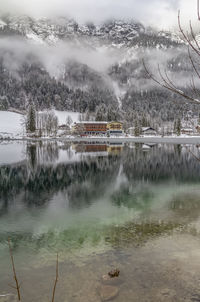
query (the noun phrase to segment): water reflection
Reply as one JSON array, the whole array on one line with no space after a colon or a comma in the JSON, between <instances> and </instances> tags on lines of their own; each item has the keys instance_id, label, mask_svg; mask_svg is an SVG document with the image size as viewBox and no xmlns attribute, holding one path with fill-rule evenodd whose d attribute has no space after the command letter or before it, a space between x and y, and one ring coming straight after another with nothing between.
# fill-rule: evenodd
<instances>
[{"instance_id":1,"label":"water reflection","mask_svg":"<svg viewBox=\"0 0 200 302\"><path fill-rule=\"evenodd\" d=\"M199 181L200 177L200 164L188 150L189 147L193 153L198 152L197 146L124 144L93 144L85 142L78 144L61 143L57 142L49 143L45 142L35 143L29 142L23 148L25 160L2 164L0 168L0 264L4 273L8 268L7 245L7 237L11 238L17 263L25 276L25 271L49 264L58 249L60 254L60 261L64 261L69 266L78 262L84 263L93 256L94 258L88 266L95 267L96 261L106 268L105 259L116 256L117 261L125 266L130 278L133 273L130 268L137 260L137 265L141 266L141 273L136 273L138 277L144 274L145 268L142 260L134 249L140 249L140 253L148 254L155 260L152 255L152 249L159 258L160 254L151 246L157 242L158 251L164 241L170 238L174 253L181 248L176 246L177 237L186 249L186 236L199 237L200 197ZM72 279L68 280L69 284L77 277L75 266L70 271ZM161 267L157 264L157 278ZM6 283L6 279L0 276L0 281ZM151 262L148 267L156 268ZM25 267L24 260L29 264ZM138 292L138 298L143 296ZM122 297L117 301L123 301ZM90 301L100 301L94 299Z\"/></svg>"}]
</instances>

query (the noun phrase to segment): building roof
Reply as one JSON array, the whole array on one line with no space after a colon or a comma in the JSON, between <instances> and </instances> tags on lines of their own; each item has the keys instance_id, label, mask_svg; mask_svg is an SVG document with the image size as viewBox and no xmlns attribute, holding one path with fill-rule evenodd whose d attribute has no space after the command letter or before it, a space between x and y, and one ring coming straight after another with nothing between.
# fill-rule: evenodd
<instances>
[{"instance_id":1,"label":"building roof","mask_svg":"<svg viewBox=\"0 0 200 302\"><path fill-rule=\"evenodd\" d=\"M191 131L189 132L195 131L191 128L182 128L181 131L189 131L187 132Z\"/></svg>"},{"instance_id":2,"label":"building roof","mask_svg":"<svg viewBox=\"0 0 200 302\"><path fill-rule=\"evenodd\" d=\"M150 127L142 127L142 131L144 132L145 131L151 130L156 131L154 128Z\"/></svg>"},{"instance_id":3,"label":"building roof","mask_svg":"<svg viewBox=\"0 0 200 302\"><path fill-rule=\"evenodd\" d=\"M108 124L108 122L104 121L82 121L78 122L75 122L75 124Z\"/></svg>"},{"instance_id":4,"label":"building roof","mask_svg":"<svg viewBox=\"0 0 200 302\"><path fill-rule=\"evenodd\" d=\"M122 122L116 121L108 121L110 122L104 121L79 121L81 122L76 122L73 124L106 124L117 123L124 124Z\"/></svg>"}]
</instances>

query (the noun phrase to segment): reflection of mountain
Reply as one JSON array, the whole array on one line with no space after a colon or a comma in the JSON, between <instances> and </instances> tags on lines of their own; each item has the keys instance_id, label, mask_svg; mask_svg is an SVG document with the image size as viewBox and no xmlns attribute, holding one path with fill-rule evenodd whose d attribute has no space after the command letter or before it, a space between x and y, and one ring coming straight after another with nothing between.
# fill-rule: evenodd
<instances>
[{"instance_id":1,"label":"reflection of mountain","mask_svg":"<svg viewBox=\"0 0 200 302\"><path fill-rule=\"evenodd\" d=\"M19 166L5 166L0 169L0 200L5 204L5 208L9 206L7 201L15 200L20 195L21 200L28 205L35 205L39 206L46 203L55 193L67 191L71 206L75 206L75 203L90 203L91 200L103 192L105 187L109 185L108 180L111 182L116 176L119 169L120 163L115 156L111 157L85 157L75 162L68 163L66 150L66 159L67 163L62 163L55 164L55 158L57 158L58 146L56 151L55 145L50 147L45 147L46 152L52 153L45 157L52 158L52 163L41 162L41 155L44 151L32 144L27 148L27 162Z\"/></svg>"},{"instance_id":2,"label":"reflection of mountain","mask_svg":"<svg viewBox=\"0 0 200 302\"><path fill-rule=\"evenodd\" d=\"M116 204L127 204L129 198L132 194L131 186L136 183L142 182L163 183L173 180L180 183L188 182L191 183L197 183L200 178L200 167L195 158L178 147L167 146L160 148L154 146L147 152L143 152L142 145L136 144L134 149L131 149L127 146L113 146L88 144L78 145L74 145L75 151L69 146L59 146L55 143L42 146L33 144L27 145L27 161L21 164L0 167L0 198L1 212L8 208L12 200L18 200L18 198L26 204L30 206L37 206L48 204L50 199L57 193L64 193L67 197L70 207L78 207L91 204L96 199L113 190L119 190L119 194L115 198ZM144 199L144 195L148 198L148 192L142 194L140 191L141 195L139 199ZM59 162L59 155L62 151L62 162ZM136 194L135 199L138 200L138 190L133 192ZM74 153L77 152L78 157L74 160ZM124 189L123 198L119 197ZM127 195L126 202L122 200Z\"/></svg>"},{"instance_id":3,"label":"reflection of mountain","mask_svg":"<svg viewBox=\"0 0 200 302\"><path fill-rule=\"evenodd\" d=\"M161 148L158 146L154 146L147 152L142 152L142 144L135 144L135 149L127 149L123 154L123 160L124 170L126 175L130 182L136 180L140 181L141 180L155 182L175 181L180 182L193 182L198 183L200 178L200 166L197 160L186 150L179 145L170 146L162 146Z\"/></svg>"},{"instance_id":4,"label":"reflection of mountain","mask_svg":"<svg viewBox=\"0 0 200 302\"><path fill-rule=\"evenodd\" d=\"M74 161L75 152L72 146L53 143L41 145L32 143L27 145L27 161L17 166L9 165L0 167L0 249L7 249L6 241L8 236L12 239L14 249L26 247L30 252L54 253L56 249L68 256L67 251L79 253L81 249L87 249L86 253L90 255L92 248L96 251L98 245L104 248L117 247L123 247L130 244L137 246L153 238L167 234L186 226L199 216L199 190L190 194L194 188L194 184L199 183L200 175L200 166L190 154L184 151L184 147L164 146L152 146L147 153L143 151L142 145L137 144L132 148L125 144L121 153L104 156L98 154L111 147L106 145L77 145L78 155ZM62 156L62 163L60 159L60 152ZM95 156L90 156L91 152Z\"/></svg>"}]
</instances>

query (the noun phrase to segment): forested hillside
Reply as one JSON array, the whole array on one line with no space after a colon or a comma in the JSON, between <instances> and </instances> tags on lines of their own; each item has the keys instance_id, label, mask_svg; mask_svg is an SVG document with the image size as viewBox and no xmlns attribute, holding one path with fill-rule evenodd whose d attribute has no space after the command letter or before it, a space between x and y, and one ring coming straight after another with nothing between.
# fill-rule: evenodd
<instances>
[{"instance_id":1,"label":"forested hillside","mask_svg":"<svg viewBox=\"0 0 200 302\"><path fill-rule=\"evenodd\" d=\"M192 71L186 52L186 46L177 34L173 33L158 31L135 22L111 21L97 26L91 23L81 25L72 20L61 18L56 20L44 19L37 20L24 16L19 17L13 16L2 16L0 30L0 109L6 109L10 107L24 110L30 103L34 103L38 110L53 107L60 110L71 110L81 112L98 113L112 108L117 118L130 119L130 116L145 116L158 122L174 120L178 117L183 117L186 112L191 111L191 115L198 115L198 106L186 103L182 99L156 85L146 76L141 60L145 60L154 71L158 63L169 72L172 77L182 89L190 90L187 80Z\"/></svg>"}]
</instances>

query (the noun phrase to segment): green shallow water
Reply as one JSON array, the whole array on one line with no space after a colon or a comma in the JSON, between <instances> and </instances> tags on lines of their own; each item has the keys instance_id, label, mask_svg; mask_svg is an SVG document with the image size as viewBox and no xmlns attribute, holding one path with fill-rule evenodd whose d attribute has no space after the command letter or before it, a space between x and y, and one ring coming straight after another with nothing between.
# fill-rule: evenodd
<instances>
[{"instance_id":1,"label":"green shallow water","mask_svg":"<svg viewBox=\"0 0 200 302\"><path fill-rule=\"evenodd\" d=\"M107 146L107 152L102 152L95 146L62 144L30 144L22 144L16 148L21 154L16 156L23 159L10 164L7 158L0 168L0 294L11 294L15 292L7 285L13 280L9 257L7 239L10 238L18 274L23 283L22 291L26 301L49 301L55 270L56 253L59 253L60 278L57 293L57 301L101 301L97 290L101 284L101 276L113 268L119 267L123 281L116 301L198 301L200 295L198 287L198 274L200 259L200 165L184 146L162 145L147 146L139 145L131 145ZM0 297L0 301L10 301L14 296ZM193 152L197 152L196 146L190 146Z\"/></svg>"}]
</instances>

